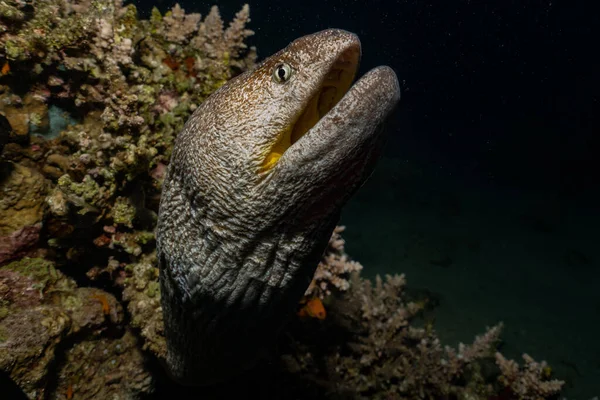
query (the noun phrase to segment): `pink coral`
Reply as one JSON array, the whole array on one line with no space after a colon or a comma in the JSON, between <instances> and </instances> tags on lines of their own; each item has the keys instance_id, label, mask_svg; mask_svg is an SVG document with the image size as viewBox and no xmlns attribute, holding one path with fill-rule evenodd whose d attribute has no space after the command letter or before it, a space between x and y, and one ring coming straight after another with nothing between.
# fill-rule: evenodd
<instances>
[{"instance_id":1,"label":"pink coral","mask_svg":"<svg viewBox=\"0 0 600 400\"><path fill-rule=\"evenodd\" d=\"M425 307L427 300L410 299L405 290L406 280L404 275L387 275L384 279L378 276L373 283L353 272L350 277L350 289L344 294L328 298L327 330L315 330L314 343L301 337L292 344L296 354L284 359L292 370L314 377L324 390L343 391L355 394L354 399L499 399L508 394L510 399L541 400L559 394L562 382L549 380L545 363L538 363L526 357L524 367L496 355L501 370L492 374L486 367L493 358L498 345L502 324L489 328L470 344L459 344L458 348L443 345L432 326L426 322L422 327L415 323L415 319ZM327 376L327 382L320 380L321 376ZM501 387L497 382L504 384L508 389Z\"/></svg>"},{"instance_id":2,"label":"pink coral","mask_svg":"<svg viewBox=\"0 0 600 400\"><path fill-rule=\"evenodd\" d=\"M222 61L227 60L227 65L240 69L246 69L249 63L253 63L256 56L255 48L250 48L245 57L241 58L246 52L248 48L244 41L255 32L245 28L246 24L250 21L249 14L249 6L246 4L229 25L227 29L223 29L223 22L217 7L213 6L203 22L199 25L198 35L192 39L191 45L207 56L205 58L197 57L195 68L202 72L211 71L218 76L222 73L227 74Z\"/></svg>"},{"instance_id":3,"label":"pink coral","mask_svg":"<svg viewBox=\"0 0 600 400\"><path fill-rule=\"evenodd\" d=\"M331 294L333 290L344 292L350 287L349 278L350 274L354 272L358 272L362 270L362 265L356 261L350 260L344 249L345 242L341 235L345 228L344 226L337 226L332 234L327 248L315 272L313 279L305 293L305 297L318 297L322 299Z\"/></svg>"},{"instance_id":4,"label":"pink coral","mask_svg":"<svg viewBox=\"0 0 600 400\"><path fill-rule=\"evenodd\" d=\"M499 381L502 385L509 389L512 394L517 398L521 400L537 400L544 399L559 394L565 382L560 380L552 379L554 380L547 379L550 374L550 369L545 361L537 362L527 354L523 354L524 366L520 367L518 363L513 360L506 359L501 353L497 352L495 355L496 363L502 372Z\"/></svg>"},{"instance_id":5,"label":"pink coral","mask_svg":"<svg viewBox=\"0 0 600 400\"><path fill-rule=\"evenodd\" d=\"M201 20L201 14L197 13L185 14L185 10L181 8L178 2L163 18L165 24L164 29L164 34L168 41L179 43L185 43L198 29L199 24Z\"/></svg>"}]
</instances>

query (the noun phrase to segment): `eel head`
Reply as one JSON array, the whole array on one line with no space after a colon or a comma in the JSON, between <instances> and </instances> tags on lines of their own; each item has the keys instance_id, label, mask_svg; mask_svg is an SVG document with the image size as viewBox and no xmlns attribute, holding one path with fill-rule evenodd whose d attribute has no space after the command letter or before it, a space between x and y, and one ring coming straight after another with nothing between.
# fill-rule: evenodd
<instances>
[{"instance_id":1,"label":"eel head","mask_svg":"<svg viewBox=\"0 0 600 400\"><path fill-rule=\"evenodd\" d=\"M343 30L329 29L298 39L251 70L232 79L208 98L193 114L177 138L163 188L157 230L162 302L168 351L167 367L175 378L185 383L204 384L222 380L250 366L269 344L306 289L338 219L341 207L371 173L380 145L380 126L399 100L400 92L396 74L388 67L376 67L353 84L361 53L359 37Z\"/></svg>"}]
</instances>

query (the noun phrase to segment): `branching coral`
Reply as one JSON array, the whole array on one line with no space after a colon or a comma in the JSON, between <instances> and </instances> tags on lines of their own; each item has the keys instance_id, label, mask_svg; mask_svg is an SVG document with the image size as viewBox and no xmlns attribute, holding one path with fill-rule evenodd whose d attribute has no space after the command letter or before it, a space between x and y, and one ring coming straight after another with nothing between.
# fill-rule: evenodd
<instances>
[{"instance_id":1,"label":"branching coral","mask_svg":"<svg viewBox=\"0 0 600 400\"><path fill-rule=\"evenodd\" d=\"M176 4L171 11L167 12L163 18L164 23L162 27L159 28L159 32L163 34L168 41L182 44L189 41L190 37L197 32L199 24L201 21L201 14L197 13L189 14L186 15L184 10L180 6L179 4Z\"/></svg>"},{"instance_id":2,"label":"branching coral","mask_svg":"<svg viewBox=\"0 0 600 400\"><path fill-rule=\"evenodd\" d=\"M549 398L559 392L563 382L549 380L542 372L544 364L537 364L527 357L524 371L514 362L499 362L501 370L491 374L484 372L496 352L502 324L490 328L470 345L460 344L457 349L442 344L431 326L418 327L414 320L425 306L425 301L409 301L404 291L406 282L403 275L377 277L374 282L360 278L357 273L353 273L349 290L342 297L336 296L330 299L327 326L318 333L326 337L315 338L313 342L303 339L295 341L293 347L297 351L293 356L286 358L293 370L300 370L322 383L325 375L329 382L324 389L356 393L357 398L382 399L487 399L499 393L508 393L498 382L510 387L509 397L522 399Z\"/></svg>"},{"instance_id":3,"label":"branching coral","mask_svg":"<svg viewBox=\"0 0 600 400\"><path fill-rule=\"evenodd\" d=\"M564 382L556 379L550 380L549 378L551 370L545 361L537 362L529 355L523 354L524 365L521 366L513 360L506 359L501 353L497 352L495 355L496 363L501 371L501 375L498 379L501 384L508 389L513 396L521 400L537 400L547 398L560 392Z\"/></svg>"},{"instance_id":4,"label":"branching coral","mask_svg":"<svg viewBox=\"0 0 600 400\"><path fill-rule=\"evenodd\" d=\"M405 300L404 289L406 282L403 275L388 276L383 280L377 276L374 287L369 281L359 281L356 276L353 281L352 297L357 299L355 313L360 310L361 327L352 348L353 352L360 356L358 366L354 356L346 357L340 356L339 374L356 381L361 392L366 393L375 389L390 394L398 394L418 398L417 394L421 394L422 398L444 398L450 396L456 396L467 390L453 383L465 374L465 370L475 361L492 354L500 332L500 327L495 327L479 338L470 346L461 346L458 351L443 347L432 329L412 326L411 321L424 307L424 302L411 302Z\"/></svg>"},{"instance_id":5,"label":"branching coral","mask_svg":"<svg viewBox=\"0 0 600 400\"><path fill-rule=\"evenodd\" d=\"M194 66L198 71L202 75L214 73L215 69L221 69L216 76L221 76L226 80L227 72L227 68L233 68L237 70L245 69L248 63L248 59L253 60L256 55L254 49L249 49L245 43L246 38L254 34L254 32L246 28L246 24L250 21L249 14L249 6L245 5L228 27L223 32L223 23L217 7L213 6L210 12L203 23L199 26L199 34L192 40L191 45L194 47L202 50L206 57L196 57L196 61Z\"/></svg>"},{"instance_id":6,"label":"branching coral","mask_svg":"<svg viewBox=\"0 0 600 400\"><path fill-rule=\"evenodd\" d=\"M358 272L362 270L362 265L356 261L350 260L344 249L345 240L340 236L346 227L337 225L331 237L327 248L315 272L313 279L305 293L305 297L318 297L322 299L332 294L332 290L345 291L350 287L349 277L352 272Z\"/></svg>"}]
</instances>

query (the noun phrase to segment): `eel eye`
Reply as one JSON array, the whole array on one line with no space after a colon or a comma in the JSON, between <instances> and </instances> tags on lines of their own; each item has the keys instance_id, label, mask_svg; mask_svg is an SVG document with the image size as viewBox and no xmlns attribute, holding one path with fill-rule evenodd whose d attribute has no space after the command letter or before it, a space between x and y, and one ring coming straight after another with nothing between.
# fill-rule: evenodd
<instances>
[{"instance_id":1,"label":"eel eye","mask_svg":"<svg viewBox=\"0 0 600 400\"><path fill-rule=\"evenodd\" d=\"M273 77L277 83L283 83L287 82L290 78L292 74L292 69L290 65L286 63L281 63L276 66L273 72Z\"/></svg>"}]
</instances>

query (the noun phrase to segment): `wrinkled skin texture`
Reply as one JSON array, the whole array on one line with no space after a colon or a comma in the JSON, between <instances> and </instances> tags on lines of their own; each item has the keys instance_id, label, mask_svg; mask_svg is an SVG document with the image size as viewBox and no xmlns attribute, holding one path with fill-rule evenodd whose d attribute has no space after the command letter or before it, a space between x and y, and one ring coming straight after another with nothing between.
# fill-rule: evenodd
<instances>
[{"instance_id":1,"label":"wrinkled skin texture","mask_svg":"<svg viewBox=\"0 0 600 400\"><path fill-rule=\"evenodd\" d=\"M379 67L366 74L342 97L353 79L360 55L360 42L355 35L345 31L331 29L300 38L250 71L234 78L208 98L192 115L177 139L162 193L157 232L162 304L168 350L167 367L174 378L185 384L209 384L225 380L251 366L268 349L287 317L291 315L307 287L339 217L341 207L370 174L380 146L380 125L398 102L400 94L397 77L389 67ZM306 125L307 132L290 145L281 146L282 139L297 127ZM320 96L332 80L334 98L341 99L332 109ZM279 81L274 75L284 64L290 67L286 81ZM311 123L306 110L325 107ZM275 158L269 156L278 151L283 154Z\"/></svg>"}]
</instances>

